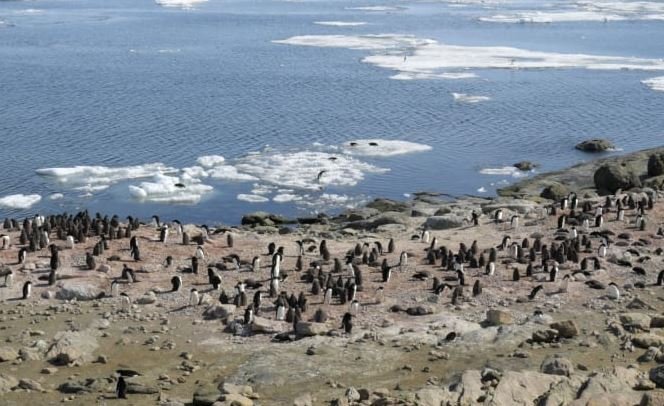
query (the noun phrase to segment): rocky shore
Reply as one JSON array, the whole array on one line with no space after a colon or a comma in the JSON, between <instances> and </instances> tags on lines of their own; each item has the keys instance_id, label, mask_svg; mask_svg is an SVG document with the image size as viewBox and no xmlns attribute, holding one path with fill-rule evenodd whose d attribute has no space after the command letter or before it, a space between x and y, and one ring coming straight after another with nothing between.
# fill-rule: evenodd
<instances>
[{"instance_id":1,"label":"rocky shore","mask_svg":"<svg viewBox=\"0 0 664 406\"><path fill-rule=\"evenodd\" d=\"M664 208L660 169L664 148L584 164L556 173L540 175L500 191L500 198L450 198L423 192L404 202L381 199L338 215L291 220L269 213L246 214L241 226L208 228L170 223L166 240L162 223L98 216L53 216L5 222L0 260L0 400L1 405L50 404L213 405L664 405L664 288L659 277L664 268ZM116 399L118 376L126 378L126 399ZM22 299L24 282L32 281L31 296ZM132 237L141 250L138 257L129 249ZM273 260L283 246L276 278ZM181 288L173 290L172 277L182 280ZM264 292L259 305L253 300L257 291ZM220 278L219 290L211 284L214 275ZM341 322L350 313L352 328ZM24 247L26 260L16 261ZM198 290L193 304L191 289Z\"/></svg>"}]
</instances>

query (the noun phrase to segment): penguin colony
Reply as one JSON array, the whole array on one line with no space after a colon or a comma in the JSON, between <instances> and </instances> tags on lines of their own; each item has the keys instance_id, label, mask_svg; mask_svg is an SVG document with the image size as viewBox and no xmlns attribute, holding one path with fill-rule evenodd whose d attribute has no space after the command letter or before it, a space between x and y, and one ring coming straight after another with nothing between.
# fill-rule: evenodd
<instances>
[{"instance_id":1,"label":"penguin colony","mask_svg":"<svg viewBox=\"0 0 664 406\"><path fill-rule=\"evenodd\" d=\"M580 201L574 193L558 202L546 207L546 216L536 219L527 216L507 215L504 209L482 215L474 211L468 227L485 227L482 240L450 243L432 230L422 230L408 238L407 244L394 238L362 239L351 244L296 234L292 237L280 237L262 247L237 229L205 226L182 226L177 219L165 224L157 216L145 223L131 216L124 219L85 212L5 220L0 231L0 289L11 290L14 300L36 300L44 290L56 287L63 280L85 277L85 272L96 271L103 265L110 265L107 285L100 299L111 296L127 309L144 292L181 297L184 311L201 313L212 304L234 304L248 334L257 316L292 325L291 332L274 336L277 341L295 339L299 321L331 322L342 332L350 334L375 307L414 316L428 314L425 307L401 301L404 288L437 297L437 303L456 306L491 293L492 289L510 287L519 294L518 301L537 303L548 295L561 294L599 295L611 300L620 300L623 288L607 270L607 262L632 271L635 288L651 285L664 286L664 269L654 270L655 258L664 253L648 249L652 238L664 238L660 217L651 215L657 203L657 195L623 194L599 200ZM19 272L26 264L38 262L38 257L48 257L48 272ZM82 263L73 263L73 250L83 258ZM528 228L529 224L538 223L538 233ZM118 396L125 395L124 388L118 387Z\"/></svg>"}]
</instances>

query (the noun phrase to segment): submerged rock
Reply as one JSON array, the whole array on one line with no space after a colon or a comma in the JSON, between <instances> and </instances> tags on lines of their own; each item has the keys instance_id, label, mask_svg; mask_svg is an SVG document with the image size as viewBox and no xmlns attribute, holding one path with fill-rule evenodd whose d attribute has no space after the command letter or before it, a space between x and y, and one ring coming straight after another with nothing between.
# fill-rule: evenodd
<instances>
[{"instance_id":1,"label":"submerged rock","mask_svg":"<svg viewBox=\"0 0 664 406\"><path fill-rule=\"evenodd\" d=\"M586 152L601 152L613 149L615 149L614 145L608 140L604 139L590 139L579 143L574 147L577 149Z\"/></svg>"}]
</instances>

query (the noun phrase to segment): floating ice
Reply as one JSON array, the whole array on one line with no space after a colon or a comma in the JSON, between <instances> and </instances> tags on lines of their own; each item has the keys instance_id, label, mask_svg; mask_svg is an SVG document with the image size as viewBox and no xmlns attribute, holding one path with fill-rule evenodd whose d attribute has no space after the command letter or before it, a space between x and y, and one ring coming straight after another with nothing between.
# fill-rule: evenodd
<instances>
[{"instance_id":1,"label":"floating ice","mask_svg":"<svg viewBox=\"0 0 664 406\"><path fill-rule=\"evenodd\" d=\"M259 179L254 176L244 173L238 172L237 168L233 166L229 165L221 165L223 166L218 166L208 171L210 177L216 179L234 181L254 181Z\"/></svg>"},{"instance_id":2,"label":"floating ice","mask_svg":"<svg viewBox=\"0 0 664 406\"><path fill-rule=\"evenodd\" d=\"M248 194L238 194L237 197L238 200L254 203L260 203L269 201L269 199L265 197L260 195Z\"/></svg>"},{"instance_id":3,"label":"floating ice","mask_svg":"<svg viewBox=\"0 0 664 406\"><path fill-rule=\"evenodd\" d=\"M406 9L404 7L388 6L361 6L359 7L348 7L344 8L347 10L360 11L369 11L373 12L390 11L398 11Z\"/></svg>"},{"instance_id":4,"label":"floating ice","mask_svg":"<svg viewBox=\"0 0 664 406\"><path fill-rule=\"evenodd\" d=\"M105 190L111 186L106 184L97 185L93 185L89 184L82 186L74 187L73 190L80 191L92 194L93 192L97 192Z\"/></svg>"},{"instance_id":5,"label":"floating ice","mask_svg":"<svg viewBox=\"0 0 664 406\"><path fill-rule=\"evenodd\" d=\"M659 91L664 91L664 76L659 76L661 77L656 77L644 80L641 82L651 88L652 90Z\"/></svg>"},{"instance_id":6,"label":"floating ice","mask_svg":"<svg viewBox=\"0 0 664 406\"><path fill-rule=\"evenodd\" d=\"M198 178L204 178L209 176L209 174L203 167L199 166L193 166L191 167L186 167L181 170L184 176L191 179Z\"/></svg>"},{"instance_id":7,"label":"floating ice","mask_svg":"<svg viewBox=\"0 0 664 406\"><path fill-rule=\"evenodd\" d=\"M13 194L15 195L10 195L0 198L0 207L4 207L14 209L28 209L41 200L41 196L37 194L26 195L22 194Z\"/></svg>"},{"instance_id":8,"label":"floating ice","mask_svg":"<svg viewBox=\"0 0 664 406\"><path fill-rule=\"evenodd\" d=\"M194 7L198 3L206 2L208 0L155 0L155 3L163 7L179 8L186 9L190 9Z\"/></svg>"},{"instance_id":9,"label":"floating ice","mask_svg":"<svg viewBox=\"0 0 664 406\"><path fill-rule=\"evenodd\" d=\"M256 177L265 182L284 187L299 189L318 190L325 186L353 186L363 179L366 173L382 173L388 170L383 169L347 156L330 154L325 152L306 151L286 153L268 152L252 155L239 159L236 168L241 171Z\"/></svg>"},{"instance_id":10,"label":"floating ice","mask_svg":"<svg viewBox=\"0 0 664 406\"><path fill-rule=\"evenodd\" d=\"M511 176L515 178L525 177L527 174L520 170L512 166L507 166L499 168L489 168L481 169L480 172L482 174L488 175Z\"/></svg>"},{"instance_id":11,"label":"floating ice","mask_svg":"<svg viewBox=\"0 0 664 406\"><path fill-rule=\"evenodd\" d=\"M130 194L136 199L141 201L161 203L170 203L193 204L198 203L204 194L213 191L212 186L194 183L189 183L177 177L162 175L155 175L151 182L142 182L139 186L129 185Z\"/></svg>"},{"instance_id":12,"label":"floating ice","mask_svg":"<svg viewBox=\"0 0 664 406\"><path fill-rule=\"evenodd\" d=\"M303 197L301 196L289 193L282 193L274 196L272 200L275 202L279 203L283 203L295 201L299 201L303 199Z\"/></svg>"},{"instance_id":13,"label":"floating ice","mask_svg":"<svg viewBox=\"0 0 664 406\"><path fill-rule=\"evenodd\" d=\"M593 21L605 22L631 20L664 20L664 2L648 2L634 1L624 2L580 1L566 7L562 10L549 10L539 11L533 10L523 11L511 14L503 14L479 18L483 21L505 23L549 23L560 22Z\"/></svg>"},{"instance_id":14,"label":"floating ice","mask_svg":"<svg viewBox=\"0 0 664 406\"><path fill-rule=\"evenodd\" d=\"M360 22L340 21L317 21L313 24L328 26L345 27L349 27L366 25L368 23L364 22Z\"/></svg>"},{"instance_id":15,"label":"floating ice","mask_svg":"<svg viewBox=\"0 0 664 406\"><path fill-rule=\"evenodd\" d=\"M225 163L225 159L223 156L217 155L210 155L208 156L202 156L197 159L197 163L201 166L205 168L212 168L214 167L223 165Z\"/></svg>"},{"instance_id":16,"label":"floating ice","mask_svg":"<svg viewBox=\"0 0 664 406\"><path fill-rule=\"evenodd\" d=\"M251 194L262 195L271 193L275 188L276 187L258 184L255 184L254 183L252 191L251 189Z\"/></svg>"},{"instance_id":17,"label":"floating ice","mask_svg":"<svg viewBox=\"0 0 664 406\"><path fill-rule=\"evenodd\" d=\"M64 195L61 193L54 193L47 197L51 200L58 200L64 198Z\"/></svg>"},{"instance_id":18,"label":"floating ice","mask_svg":"<svg viewBox=\"0 0 664 406\"><path fill-rule=\"evenodd\" d=\"M461 72L457 73L453 72L445 72L438 74L423 73L409 72L401 72L390 77L390 79L399 80L416 80L435 79L454 80L469 79L478 77L475 73L471 73Z\"/></svg>"},{"instance_id":19,"label":"floating ice","mask_svg":"<svg viewBox=\"0 0 664 406\"><path fill-rule=\"evenodd\" d=\"M486 193L487 191L485 187L481 187L477 189L477 192L480 193Z\"/></svg>"},{"instance_id":20,"label":"floating ice","mask_svg":"<svg viewBox=\"0 0 664 406\"><path fill-rule=\"evenodd\" d=\"M455 101L461 103L467 103L472 104L490 100L490 97L484 96L476 96L470 95L463 93L451 93Z\"/></svg>"},{"instance_id":21,"label":"floating ice","mask_svg":"<svg viewBox=\"0 0 664 406\"><path fill-rule=\"evenodd\" d=\"M343 144L344 152L354 155L373 156L381 156L386 157L396 155L428 151L432 149L432 146L405 141L392 140L374 139L362 139L350 141L344 145Z\"/></svg>"},{"instance_id":22,"label":"floating ice","mask_svg":"<svg viewBox=\"0 0 664 406\"><path fill-rule=\"evenodd\" d=\"M160 163L153 163L143 165L120 167L90 166L82 166L59 168L49 168L37 169L36 173L45 177L51 178L59 183L65 184L74 187L85 187L89 185L109 185L120 181L134 179L145 178L164 173L175 173L177 169L168 167Z\"/></svg>"},{"instance_id":23,"label":"floating ice","mask_svg":"<svg viewBox=\"0 0 664 406\"><path fill-rule=\"evenodd\" d=\"M432 78L428 75L441 75L447 70L484 69L549 69L638 70L651 71L664 70L664 60L613 56L606 56L579 54L569 54L534 51L510 47L472 46L461 46L442 44L430 39L422 39L411 36L384 34L382 35L348 36L342 35L319 35L297 36L274 42L282 44L323 47L337 47L362 50L375 51L372 55L363 58L363 62L402 73L414 74L411 78Z\"/></svg>"}]
</instances>

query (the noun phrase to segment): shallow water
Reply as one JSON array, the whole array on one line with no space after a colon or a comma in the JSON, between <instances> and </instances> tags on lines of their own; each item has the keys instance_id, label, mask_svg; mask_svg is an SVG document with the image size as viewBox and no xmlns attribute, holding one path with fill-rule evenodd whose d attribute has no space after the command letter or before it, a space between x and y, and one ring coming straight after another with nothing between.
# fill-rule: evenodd
<instances>
[{"instance_id":1,"label":"shallow water","mask_svg":"<svg viewBox=\"0 0 664 406\"><path fill-rule=\"evenodd\" d=\"M662 75L662 71L567 69L441 69L447 79L421 73L418 80L391 80L398 72L364 60L405 55L414 63L425 48L402 47L367 50L289 45L272 42L302 35L344 35L402 34L443 44L471 47L507 47L558 54L580 54L647 59L662 65L664 22L631 17L625 21L587 21L514 24L479 20L483 17L541 10L556 11L577 7L571 2L535 2L519 1L460 4L442 2L328 1L210 1L193 4L193 8L163 7L152 1L0 1L0 138L4 160L0 196L39 194L43 199L18 202L18 209L0 205L0 217L85 208L124 215L177 217L184 221L237 223L243 213L261 209L297 216L343 208L377 196L399 198L419 190L491 196L500 185L516 180L510 171L494 171L524 158L542 164L538 171L552 170L595 157L573 150L574 143L590 137L609 137L624 152L661 145L664 132L664 94L641 82ZM128 166L158 162L175 169L186 190L169 185L183 199L139 200L129 187L155 182L151 177L103 183L64 183L35 174L37 169L83 165ZM201 177L185 180L177 170L197 165L197 157L222 154L228 167L243 167L259 180L245 181ZM430 146L430 150L390 156L348 155L340 147L355 139L402 140ZM394 7L386 12L358 9L367 6ZM196 195L194 185L209 185L214 189ZM363 25L315 24L319 22L367 22ZM309 161L288 161L295 155ZM64 197L49 199L54 192Z\"/></svg>"}]
</instances>

